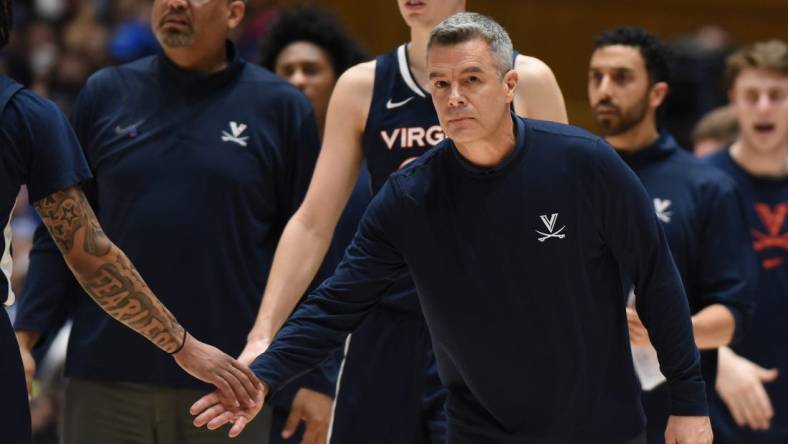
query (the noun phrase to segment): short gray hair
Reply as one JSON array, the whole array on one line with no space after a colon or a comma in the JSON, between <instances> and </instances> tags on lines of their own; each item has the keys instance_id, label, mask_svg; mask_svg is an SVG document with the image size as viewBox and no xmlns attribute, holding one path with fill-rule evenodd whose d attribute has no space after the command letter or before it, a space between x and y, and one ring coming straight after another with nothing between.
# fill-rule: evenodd
<instances>
[{"instance_id":1,"label":"short gray hair","mask_svg":"<svg viewBox=\"0 0 788 444\"><path fill-rule=\"evenodd\" d=\"M460 12L444 20L431 31L427 49L429 50L433 45L455 45L479 38L487 42L491 51L500 77L513 68L513 47L511 39L505 29L498 23L489 17L473 12Z\"/></svg>"}]
</instances>

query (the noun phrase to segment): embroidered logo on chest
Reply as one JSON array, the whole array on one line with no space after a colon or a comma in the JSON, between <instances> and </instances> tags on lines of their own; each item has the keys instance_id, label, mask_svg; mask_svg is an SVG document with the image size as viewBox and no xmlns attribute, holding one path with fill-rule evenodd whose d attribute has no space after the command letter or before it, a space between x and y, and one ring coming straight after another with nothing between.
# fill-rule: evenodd
<instances>
[{"instance_id":1,"label":"embroidered logo on chest","mask_svg":"<svg viewBox=\"0 0 788 444\"><path fill-rule=\"evenodd\" d=\"M653 201L656 214L659 220L665 223L670 223L671 221L672 213L669 209L672 203L669 199L664 199L654 198Z\"/></svg>"},{"instance_id":2,"label":"embroidered logo on chest","mask_svg":"<svg viewBox=\"0 0 788 444\"><path fill-rule=\"evenodd\" d=\"M788 203L784 203L778 204L773 207L763 203L755 204L755 211L767 232L763 232L755 229L752 230L753 240L753 249L758 253L768 249L780 249L788 251L788 231L782 232L786 217L788 214ZM767 270L781 266L785 260L781 257L762 259L762 267Z\"/></svg>"},{"instance_id":3,"label":"embroidered logo on chest","mask_svg":"<svg viewBox=\"0 0 788 444\"><path fill-rule=\"evenodd\" d=\"M234 121L229 122L230 128L230 134L226 130L222 131L222 135L221 140L226 143L229 142L235 143L243 147L247 147L248 136L243 136L243 134L247 128L247 125L242 123L238 123Z\"/></svg>"},{"instance_id":4,"label":"embroidered logo on chest","mask_svg":"<svg viewBox=\"0 0 788 444\"><path fill-rule=\"evenodd\" d=\"M563 239L567 236L562 233L566 227L565 225L560 228L556 230L555 228L559 213L552 213L549 217L546 215L541 215L540 218L542 222L546 228L547 233L537 230L534 231L541 236L537 240L542 243L548 239L554 238Z\"/></svg>"}]
</instances>

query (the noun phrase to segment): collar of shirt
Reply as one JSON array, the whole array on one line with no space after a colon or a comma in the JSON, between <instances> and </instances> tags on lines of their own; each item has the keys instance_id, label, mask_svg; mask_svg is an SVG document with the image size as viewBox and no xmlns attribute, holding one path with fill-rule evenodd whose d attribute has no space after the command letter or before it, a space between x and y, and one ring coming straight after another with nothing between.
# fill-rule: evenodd
<instances>
[{"instance_id":1,"label":"collar of shirt","mask_svg":"<svg viewBox=\"0 0 788 444\"><path fill-rule=\"evenodd\" d=\"M666 131L662 131L656 141L650 145L634 153L629 153L617 150L622 159L632 168L643 166L660 161L674 154L677 150L681 149L677 142L671 134Z\"/></svg>"},{"instance_id":2,"label":"collar of shirt","mask_svg":"<svg viewBox=\"0 0 788 444\"><path fill-rule=\"evenodd\" d=\"M246 62L240 57L239 52L234 44L229 39L226 43L228 62L227 66L218 72L207 74L186 70L179 67L169 59L163 51L159 52L157 57L158 61L158 70L162 79L177 86L177 90L181 91L186 90L191 92L215 90L223 86L238 76Z\"/></svg>"},{"instance_id":3,"label":"collar of shirt","mask_svg":"<svg viewBox=\"0 0 788 444\"><path fill-rule=\"evenodd\" d=\"M519 118L512 112L511 118L513 119L515 135L515 143L514 150L496 166L490 167L480 167L473 164L463 157L452 142L450 145L453 156L457 161L457 164L466 172L472 176L483 177L491 177L496 176L507 170L509 166L515 163L515 160L521 158L526 149L526 128L523 119Z\"/></svg>"}]
</instances>

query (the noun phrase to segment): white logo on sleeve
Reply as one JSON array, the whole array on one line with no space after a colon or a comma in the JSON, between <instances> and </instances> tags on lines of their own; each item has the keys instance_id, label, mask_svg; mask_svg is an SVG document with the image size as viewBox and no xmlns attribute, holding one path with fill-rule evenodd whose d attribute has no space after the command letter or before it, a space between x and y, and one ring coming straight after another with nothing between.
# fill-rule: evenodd
<instances>
[{"instance_id":1,"label":"white logo on sleeve","mask_svg":"<svg viewBox=\"0 0 788 444\"><path fill-rule=\"evenodd\" d=\"M243 147L247 147L247 140L250 138L247 136L241 136L247 128L247 125L243 124L244 123L239 124L235 121L231 121L230 126L231 134L226 131L222 131L222 136L221 140L224 142L232 142L237 144Z\"/></svg>"},{"instance_id":2,"label":"white logo on sleeve","mask_svg":"<svg viewBox=\"0 0 788 444\"><path fill-rule=\"evenodd\" d=\"M671 201L667 199L654 198L653 200L656 214L659 220L665 223L671 223L672 211L667 210L671 205Z\"/></svg>"},{"instance_id":3,"label":"white logo on sleeve","mask_svg":"<svg viewBox=\"0 0 788 444\"><path fill-rule=\"evenodd\" d=\"M542 243L548 239L553 238L564 239L566 235L562 233L565 228L565 225L556 231L555 228L559 213L552 213L548 219L548 215L540 215L541 220L547 229L547 233L537 230L534 231L541 236L537 240Z\"/></svg>"}]
</instances>

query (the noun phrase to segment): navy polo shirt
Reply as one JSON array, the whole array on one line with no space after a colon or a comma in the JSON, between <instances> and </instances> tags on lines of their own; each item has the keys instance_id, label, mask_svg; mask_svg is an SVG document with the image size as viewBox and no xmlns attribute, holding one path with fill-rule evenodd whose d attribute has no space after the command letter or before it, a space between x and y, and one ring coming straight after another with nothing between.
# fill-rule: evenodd
<instances>
[{"instance_id":1,"label":"navy polo shirt","mask_svg":"<svg viewBox=\"0 0 788 444\"><path fill-rule=\"evenodd\" d=\"M86 188L104 231L129 256L152 290L191 334L235 357L241 352L258 311L275 248L284 225L299 206L308 185L319 148L318 132L310 104L298 90L263 68L248 64L238 57L234 47L228 43L229 64L219 72L205 75L180 69L161 53L126 65L103 69L90 77L75 106L74 125L96 179ZM86 379L134 382L179 387L205 387L142 337L109 317L80 290L77 295L65 372L67 376ZM16 329L47 332L68 309L68 286L74 287L48 235L36 239L25 293L16 323ZM320 390L331 392L330 381Z\"/></svg>"}]
</instances>

